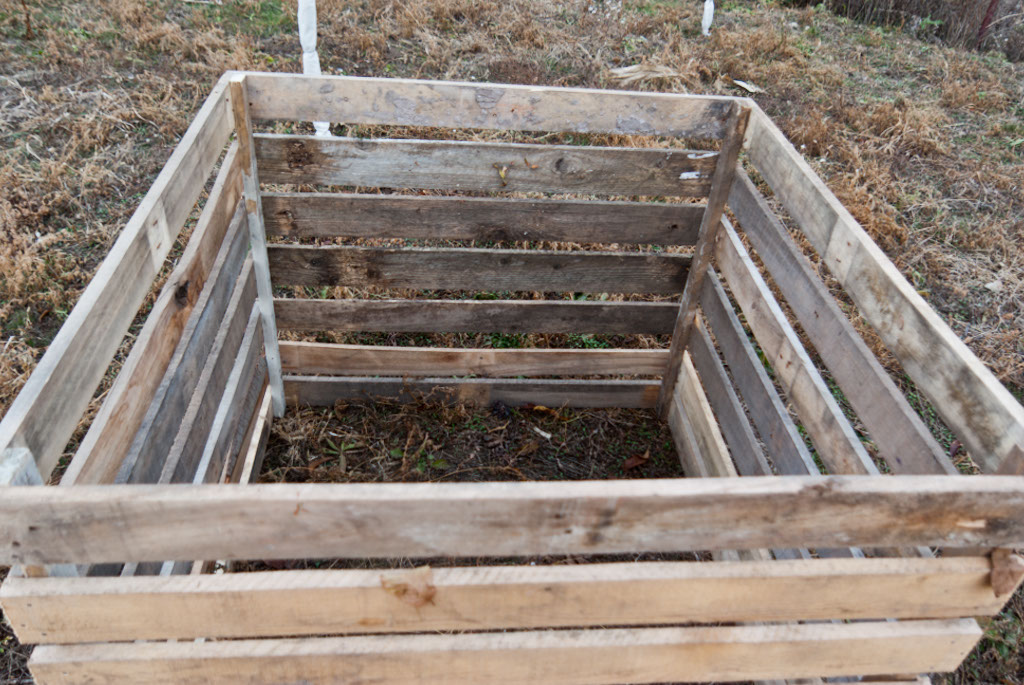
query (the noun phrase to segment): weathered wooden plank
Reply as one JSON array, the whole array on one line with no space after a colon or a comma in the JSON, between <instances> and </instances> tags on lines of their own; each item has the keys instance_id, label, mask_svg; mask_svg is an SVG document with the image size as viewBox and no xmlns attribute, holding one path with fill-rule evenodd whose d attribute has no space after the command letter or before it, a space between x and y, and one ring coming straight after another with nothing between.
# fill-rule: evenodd
<instances>
[{"instance_id":1,"label":"weathered wooden plank","mask_svg":"<svg viewBox=\"0 0 1024 685\"><path fill-rule=\"evenodd\" d=\"M511 406L535 404L544 406L653 408L658 386L654 380L550 380L435 378L411 380L398 378L289 376L285 377L286 399L293 405L333 406L337 400L364 400L383 397L407 402L425 396L438 401L462 402L485 406L498 402Z\"/></svg>"},{"instance_id":2,"label":"weathered wooden plank","mask_svg":"<svg viewBox=\"0 0 1024 685\"><path fill-rule=\"evenodd\" d=\"M377 332L492 332L509 333L532 332L561 333L662 334L671 332L678 307L674 303L507 300L332 300L276 299L275 305L276 318L281 329L307 331L323 330Z\"/></svg>"},{"instance_id":3,"label":"weathered wooden plank","mask_svg":"<svg viewBox=\"0 0 1024 685\"><path fill-rule=\"evenodd\" d=\"M963 441L973 458L987 471L996 471L1004 460L1014 458L1024 461L1024 408L929 306L819 178L768 117L759 109L753 119L750 141L750 158L860 311L946 423Z\"/></svg>"},{"instance_id":4,"label":"weathered wooden plank","mask_svg":"<svg viewBox=\"0 0 1024 685\"><path fill-rule=\"evenodd\" d=\"M772 470L753 432L750 421L727 374L702 321L697 319L689 350L694 364L715 415L719 417L719 425L730 451L738 473L743 476L758 475L772 475Z\"/></svg>"},{"instance_id":5,"label":"weathered wooden plank","mask_svg":"<svg viewBox=\"0 0 1024 685\"><path fill-rule=\"evenodd\" d=\"M654 135L714 138L722 137L729 104L737 98L624 91L508 85L329 76L313 77L248 71L246 78L253 118L276 119L452 128Z\"/></svg>"},{"instance_id":6,"label":"weathered wooden plank","mask_svg":"<svg viewBox=\"0 0 1024 685\"><path fill-rule=\"evenodd\" d=\"M5 613L22 644L213 638L227 638L584 626L890 618L929 619L998 614L1003 603L989 587L990 561L983 556L938 559L844 559L733 563L659 562L568 565L440 568L423 571L354 570L265 572L166 578L8 579L0 590ZM405 581L434 589L431 599L420 606L405 601L382 587L382 578L397 583Z\"/></svg>"},{"instance_id":7,"label":"weathered wooden plank","mask_svg":"<svg viewBox=\"0 0 1024 685\"><path fill-rule=\"evenodd\" d=\"M786 478L770 477L515 483L344 484L196 485L79 486L74 488L8 487L0 501L0 564L80 563L149 560L490 556L801 547L881 546L1018 547L1024 543L1024 478L1016 476L957 477L935 476L795 476Z\"/></svg>"},{"instance_id":8,"label":"weathered wooden plank","mask_svg":"<svg viewBox=\"0 0 1024 685\"><path fill-rule=\"evenodd\" d=\"M270 245L269 250L271 278L276 285L336 286L495 291L599 292L669 294L679 292L685 281L690 262L689 255L456 248L378 248L343 246L320 246Z\"/></svg>"},{"instance_id":9,"label":"weathered wooden plank","mask_svg":"<svg viewBox=\"0 0 1024 685\"><path fill-rule=\"evenodd\" d=\"M228 306L247 251L244 211L240 204L206 282L189 317L166 371L127 453L120 463L114 482L154 482L158 479L164 458L183 417L202 370L206 358Z\"/></svg>"},{"instance_id":10,"label":"weathered wooden plank","mask_svg":"<svg viewBox=\"0 0 1024 685\"><path fill-rule=\"evenodd\" d=\"M273 417L269 394L265 394L260 404L251 429L247 434L249 439L244 445L244 453L240 453L235 468L232 472L232 482L244 485L257 480L260 474L270 427Z\"/></svg>"},{"instance_id":11,"label":"weathered wooden plank","mask_svg":"<svg viewBox=\"0 0 1024 685\"><path fill-rule=\"evenodd\" d=\"M95 392L128 329L230 136L230 123L225 98L226 78L217 84L105 258L0 424L0 453L13 446L29 448L43 476L48 477Z\"/></svg>"},{"instance_id":12,"label":"weathered wooden plank","mask_svg":"<svg viewBox=\"0 0 1024 685\"><path fill-rule=\"evenodd\" d=\"M243 190L248 218L248 225L253 266L263 329L264 351L272 395L275 415L283 416L285 405L277 331L273 306L273 290L268 263L266 236L260 198L260 178L258 173L252 124L244 75L232 75L229 83L231 104L242 172Z\"/></svg>"},{"instance_id":13,"label":"weathered wooden plank","mask_svg":"<svg viewBox=\"0 0 1024 685\"><path fill-rule=\"evenodd\" d=\"M692 362L689 352L685 350L675 397L693 430L693 434L698 448L695 458L701 463L700 476L721 478L734 477L738 475L729 453L726 443Z\"/></svg>"},{"instance_id":14,"label":"weathered wooden plank","mask_svg":"<svg viewBox=\"0 0 1024 685\"><path fill-rule=\"evenodd\" d=\"M717 153L669 148L614 148L610 147L476 142L472 141L367 139L269 134L254 136L260 181L266 183L506 192L535 192L604 195L702 197L708 193Z\"/></svg>"},{"instance_id":15,"label":"weathered wooden plank","mask_svg":"<svg viewBox=\"0 0 1024 685\"><path fill-rule=\"evenodd\" d=\"M894 471L906 473L944 473L956 476L958 472L925 425L845 315L745 172L740 169L729 200L731 208L769 272L776 276L775 281L821 358L868 429L881 455Z\"/></svg>"},{"instance_id":16,"label":"weathered wooden plank","mask_svg":"<svg viewBox=\"0 0 1024 685\"><path fill-rule=\"evenodd\" d=\"M753 421L779 475L818 474L818 468L804 443L775 387L747 336L716 274L712 270L707 277L701 299L702 312L708 321Z\"/></svg>"},{"instance_id":17,"label":"weathered wooden plank","mask_svg":"<svg viewBox=\"0 0 1024 685\"><path fill-rule=\"evenodd\" d=\"M210 194L184 252L162 289L99 411L61 480L61 485L113 482L122 459L142 423L184 331L188 319L202 291L238 204L241 193L241 169L238 161L236 144L232 144L225 157Z\"/></svg>"},{"instance_id":18,"label":"weathered wooden plank","mask_svg":"<svg viewBox=\"0 0 1024 685\"><path fill-rule=\"evenodd\" d=\"M751 679L953 670L982 635L974 619L836 624L550 631L448 635L402 635L270 640L38 646L29 665L40 685L83 682L148 682L156 685L200 680L205 683L335 683L341 673L348 681L386 684L431 683L474 684L484 682L584 685L622 683L747 681Z\"/></svg>"},{"instance_id":19,"label":"weathered wooden plank","mask_svg":"<svg viewBox=\"0 0 1024 685\"><path fill-rule=\"evenodd\" d=\"M496 198L318 193L267 193L261 194L267 235L295 238L349 237L505 241L535 241L694 245L704 206L699 204L580 200L543 200Z\"/></svg>"},{"instance_id":20,"label":"weathered wooden plank","mask_svg":"<svg viewBox=\"0 0 1024 685\"><path fill-rule=\"evenodd\" d=\"M668 350L650 349L475 349L367 346L285 341L280 344L284 371L291 374L421 376L451 375L456 376L475 375L493 377L579 375L658 375L664 370Z\"/></svg>"},{"instance_id":21,"label":"weathered wooden plank","mask_svg":"<svg viewBox=\"0 0 1024 685\"><path fill-rule=\"evenodd\" d=\"M687 348L694 324L704 278L710 265L725 206L734 177L738 156L741 149L751 109L742 107L740 103L733 103L727 124L727 132L722 144L722 151L715 167L710 194L705 212L702 218L695 250L695 271L689 274L681 299L679 313L673 331L669 362L664 375L659 400L659 410L664 416L679 376L683 353Z\"/></svg>"},{"instance_id":22,"label":"weathered wooden plank","mask_svg":"<svg viewBox=\"0 0 1024 685\"><path fill-rule=\"evenodd\" d=\"M195 472L194 484L223 482L222 474L226 468L248 444L246 438L256 416L267 379L266 363L263 354L262 329L259 310L254 310L247 325L244 337L234 364L224 393L216 413Z\"/></svg>"},{"instance_id":23,"label":"weathered wooden plank","mask_svg":"<svg viewBox=\"0 0 1024 685\"><path fill-rule=\"evenodd\" d=\"M162 465L160 482L193 482L197 474L197 469L219 405L236 359L242 351L241 345L246 335L256 297L255 277L251 256L246 262L236 283L232 297L211 347L173 442Z\"/></svg>"},{"instance_id":24,"label":"weathered wooden plank","mask_svg":"<svg viewBox=\"0 0 1024 685\"><path fill-rule=\"evenodd\" d=\"M723 218L723 231L714 251L719 265L758 342L775 371L778 380L793 403L814 444L823 463L834 473L854 473L877 474L878 470L833 396L774 297L747 253L745 248L728 220Z\"/></svg>"}]
</instances>

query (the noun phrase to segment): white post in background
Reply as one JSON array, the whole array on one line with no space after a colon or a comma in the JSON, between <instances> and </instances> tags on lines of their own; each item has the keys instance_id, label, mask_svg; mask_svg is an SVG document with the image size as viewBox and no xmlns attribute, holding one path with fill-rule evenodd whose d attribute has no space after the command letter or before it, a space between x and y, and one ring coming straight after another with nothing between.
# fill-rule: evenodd
<instances>
[{"instance_id":1,"label":"white post in background","mask_svg":"<svg viewBox=\"0 0 1024 685\"><path fill-rule=\"evenodd\" d=\"M315 0L298 0L298 25L302 55L303 73L307 75L320 76L321 72L318 54L316 49L317 33L317 21ZM329 122L314 122L314 126L317 136L330 136Z\"/></svg>"},{"instance_id":2,"label":"white post in background","mask_svg":"<svg viewBox=\"0 0 1024 685\"><path fill-rule=\"evenodd\" d=\"M702 23L702 34L706 36L710 35L710 29L712 24L714 13L714 0L705 0L704 3Z\"/></svg>"}]
</instances>

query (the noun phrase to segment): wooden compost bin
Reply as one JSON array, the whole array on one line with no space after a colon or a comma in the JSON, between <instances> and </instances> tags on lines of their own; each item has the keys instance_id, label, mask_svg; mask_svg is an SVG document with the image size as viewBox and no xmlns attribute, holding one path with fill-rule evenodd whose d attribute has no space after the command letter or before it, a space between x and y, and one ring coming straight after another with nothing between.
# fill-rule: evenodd
<instances>
[{"instance_id":1,"label":"wooden compost bin","mask_svg":"<svg viewBox=\"0 0 1024 685\"><path fill-rule=\"evenodd\" d=\"M17 566L0 590L0 602L20 640L37 646L29 666L39 683L627 683L869 677L876 681L922 680L914 674L953 671L982 635L974 617L995 614L1020 580L1024 516L1024 409L917 294L754 102L743 98L231 72L221 79L0 425L0 562ZM257 473L270 421L290 404L331 405L340 399L408 396L429 391L481 403L657 408L670 424L687 479L580 482L246 485ZM672 334L672 349L432 349L279 342L278 330ZM961 476L849 321L744 169L756 171L850 299L986 475ZM632 148L254 134L252 120L658 136L662 147ZM211 573L205 560L345 558L511 557L709 551L714 561L475 566L407 571L342 570ZM273 285L676 295L675 301L275 299ZM39 487L56 464L221 158L187 246L168 277L59 486ZM338 242L341 237L604 244L604 249L385 248ZM478 197L261 191L261 184L473 190ZM587 199L594 197L705 198L698 204ZM673 139L719 140L714 152L670 146ZM848 417L854 411L878 454L870 455ZM510 191L571 195L578 199L515 199ZM840 387L851 409L840 408L825 378ZM606 246L692 246L692 251L614 247Z\"/></svg>"}]
</instances>

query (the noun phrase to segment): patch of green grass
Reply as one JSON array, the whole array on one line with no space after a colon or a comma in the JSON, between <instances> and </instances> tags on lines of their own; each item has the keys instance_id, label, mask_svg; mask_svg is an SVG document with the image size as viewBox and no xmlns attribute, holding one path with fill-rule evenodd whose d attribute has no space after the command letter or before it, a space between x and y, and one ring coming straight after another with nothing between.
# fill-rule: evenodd
<instances>
[{"instance_id":1,"label":"patch of green grass","mask_svg":"<svg viewBox=\"0 0 1024 685\"><path fill-rule=\"evenodd\" d=\"M521 348L524 342L524 335L520 334L510 334L494 333L489 336L489 341L490 347L498 349Z\"/></svg>"},{"instance_id":2,"label":"patch of green grass","mask_svg":"<svg viewBox=\"0 0 1024 685\"><path fill-rule=\"evenodd\" d=\"M258 0L254 2L225 2L219 5L204 6L198 9L206 13L208 19L220 26L229 34L249 35L260 37L268 37L296 32L296 19L282 0Z\"/></svg>"}]
</instances>

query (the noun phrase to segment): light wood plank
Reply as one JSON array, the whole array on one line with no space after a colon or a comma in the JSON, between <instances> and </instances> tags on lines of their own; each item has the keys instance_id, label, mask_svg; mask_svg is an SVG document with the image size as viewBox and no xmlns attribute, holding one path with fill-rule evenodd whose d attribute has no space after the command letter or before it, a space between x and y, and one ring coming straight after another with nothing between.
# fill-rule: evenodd
<instances>
[{"instance_id":1,"label":"light wood plank","mask_svg":"<svg viewBox=\"0 0 1024 685\"><path fill-rule=\"evenodd\" d=\"M664 375L658 402L659 410L664 417L679 376L683 353L687 349L695 320L704 277L710 265L725 206L734 177L738 156L741 149L751 111L734 102L727 123L727 132L722 144L722 151L715 167L710 194L705 212L702 218L695 250L695 270L689 274L681 297L679 313L673 331L669 362Z\"/></svg>"},{"instance_id":2,"label":"light wood plank","mask_svg":"<svg viewBox=\"0 0 1024 685\"><path fill-rule=\"evenodd\" d=\"M695 332L691 339L690 351L692 359L715 415L719 417L719 425L728 446L739 476L771 475L772 471L757 440L747 415L716 351L705 326L701 320L697 319Z\"/></svg>"},{"instance_id":3,"label":"light wood plank","mask_svg":"<svg viewBox=\"0 0 1024 685\"><path fill-rule=\"evenodd\" d=\"M474 375L496 377L577 375L658 375L663 371L668 350L652 349L473 349L410 347L390 347L302 342L282 342L280 346L284 370L291 374L419 376L451 375L456 376Z\"/></svg>"},{"instance_id":4,"label":"light wood plank","mask_svg":"<svg viewBox=\"0 0 1024 685\"><path fill-rule=\"evenodd\" d=\"M738 475L719 427L703 389L700 379L693 365L688 351L683 354L683 362L680 372L681 377L675 394L693 430L698 449L696 457L702 464L703 476L722 478L734 477Z\"/></svg>"},{"instance_id":5,"label":"light wood plank","mask_svg":"<svg viewBox=\"0 0 1024 685\"><path fill-rule=\"evenodd\" d=\"M250 118L249 101L245 77L237 74L230 78L230 98L242 172L243 190L247 214L252 258L263 328L264 350L272 394L275 415L282 416L284 411L284 394L277 332L273 304L273 290L268 262L266 235L260 198L260 183L253 137L253 126Z\"/></svg>"},{"instance_id":6,"label":"light wood plank","mask_svg":"<svg viewBox=\"0 0 1024 685\"><path fill-rule=\"evenodd\" d=\"M654 406L658 387L655 380L534 380L506 379L496 380L434 377L414 380L398 378L285 376L286 397L290 405L332 406L339 400L368 400L374 398L387 398L406 402L425 397L435 401L456 402L485 406L498 402L511 406L520 406L533 404L546 406L650 408Z\"/></svg>"},{"instance_id":7,"label":"light wood plank","mask_svg":"<svg viewBox=\"0 0 1024 685\"><path fill-rule=\"evenodd\" d=\"M193 482L197 474L197 469L219 405L236 359L242 351L241 345L247 334L247 327L257 296L251 256L243 267L217 335L212 344L201 374L183 417L174 440L162 464L160 482Z\"/></svg>"},{"instance_id":8,"label":"light wood plank","mask_svg":"<svg viewBox=\"0 0 1024 685\"><path fill-rule=\"evenodd\" d=\"M617 625L642 625L763 621L951 618L997 614L1003 604L989 586L990 561L985 556L938 559L844 559L730 563L658 562L569 565L440 568L428 570L432 600L415 607L382 587L382 577L400 583L405 570L284 571L162 578L8 579L0 590L4 609L22 644L210 638L226 638Z\"/></svg>"},{"instance_id":9,"label":"light wood plank","mask_svg":"<svg viewBox=\"0 0 1024 685\"><path fill-rule=\"evenodd\" d=\"M663 334L671 332L678 307L674 303L513 300L332 300L276 299L275 310L279 327L285 330L312 331L324 330L398 333L402 332L593 333L616 334Z\"/></svg>"},{"instance_id":10,"label":"light wood plank","mask_svg":"<svg viewBox=\"0 0 1024 685\"><path fill-rule=\"evenodd\" d=\"M787 478L770 477L519 483L340 484L200 485L79 486L74 488L9 487L0 500L0 564L92 563L151 560L486 556L803 547L879 546L1020 547L1024 541L1024 478L1015 476L958 477L932 476L795 476Z\"/></svg>"},{"instance_id":11,"label":"light wood plank","mask_svg":"<svg viewBox=\"0 0 1024 685\"><path fill-rule=\"evenodd\" d=\"M12 445L29 449L38 465L40 473L48 477L86 409L126 333L230 136L230 123L225 98L226 79L220 79L105 258L26 383L0 422L0 454Z\"/></svg>"},{"instance_id":12,"label":"light wood plank","mask_svg":"<svg viewBox=\"0 0 1024 685\"><path fill-rule=\"evenodd\" d=\"M61 480L61 485L112 483L121 460L130 447L169 365L193 308L198 301L237 207L241 194L241 170L237 155L237 144L233 143L221 164L220 170L184 252L162 289L99 411Z\"/></svg>"},{"instance_id":13,"label":"light wood plank","mask_svg":"<svg viewBox=\"0 0 1024 685\"><path fill-rule=\"evenodd\" d=\"M707 195L717 153L669 148L616 148L592 146L547 145L441 140L403 140L256 134L255 141L259 178L264 183L507 192L535 192L598 195L702 197Z\"/></svg>"},{"instance_id":14,"label":"light wood plank","mask_svg":"<svg viewBox=\"0 0 1024 685\"><path fill-rule=\"evenodd\" d=\"M227 310L246 255L245 215L240 205L212 268L208 279L190 315L163 377L129 449L120 462L114 482L156 482L169 446L172 442L200 377L204 363Z\"/></svg>"},{"instance_id":15,"label":"light wood plank","mask_svg":"<svg viewBox=\"0 0 1024 685\"><path fill-rule=\"evenodd\" d=\"M221 475L239 454L240 450L247 448L252 426L256 419L267 379L266 363L262 353L263 348L262 329L259 310L254 310L250 317L240 349L233 366L224 394L220 402L195 472L194 483L223 482Z\"/></svg>"},{"instance_id":16,"label":"light wood plank","mask_svg":"<svg viewBox=\"0 0 1024 685\"><path fill-rule=\"evenodd\" d=\"M953 670L982 635L973 619L815 625L711 627L552 631L455 635L373 636L271 640L43 646L35 650L29 666L40 685L90 682L207 683L336 683L341 673L346 681L387 684L430 683L554 683L576 685L685 681L715 682L784 677L833 676L919 670L928 672Z\"/></svg>"},{"instance_id":17,"label":"light wood plank","mask_svg":"<svg viewBox=\"0 0 1024 685\"><path fill-rule=\"evenodd\" d=\"M238 465L233 473L232 480L240 484L245 485L258 480L260 473L265 452L266 442L268 438L273 417L269 394L265 394L257 413L253 427L249 434L249 440L245 447L245 451L237 461Z\"/></svg>"},{"instance_id":18,"label":"light wood plank","mask_svg":"<svg viewBox=\"0 0 1024 685\"><path fill-rule=\"evenodd\" d=\"M312 77L249 71L247 78L252 111L255 118L309 121L324 120L354 124L371 124L530 131L559 131L714 138L722 137L729 104L737 98L625 91L374 78L335 76Z\"/></svg>"},{"instance_id":19,"label":"light wood plank","mask_svg":"<svg viewBox=\"0 0 1024 685\"><path fill-rule=\"evenodd\" d=\"M373 287L481 291L522 291L671 294L681 291L691 262L689 255L456 248L373 248L369 247L272 245L269 249L270 275L276 285Z\"/></svg>"},{"instance_id":20,"label":"light wood plank","mask_svg":"<svg viewBox=\"0 0 1024 685\"><path fill-rule=\"evenodd\" d=\"M986 471L995 472L1006 459L1024 460L1024 408L930 307L830 191L766 115L759 110L753 118L750 137L750 159L856 305L864 319L871 324L945 422L967 446L970 454Z\"/></svg>"},{"instance_id":21,"label":"light wood plank","mask_svg":"<svg viewBox=\"0 0 1024 685\"><path fill-rule=\"evenodd\" d=\"M704 206L695 204L582 200L530 200L524 199L316 193L266 193L261 194L267 235L300 238L350 237L498 241L535 241L694 245Z\"/></svg>"},{"instance_id":22,"label":"light wood plank","mask_svg":"<svg viewBox=\"0 0 1024 685\"><path fill-rule=\"evenodd\" d=\"M707 277L701 300L702 311L709 321L724 358L737 383L738 388L779 475L797 475L818 474L818 468L804 443L774 385L752 345L716 274L712 270Z\"/></svg>"},{"instance_id":23,"label":"light wood plank","mask_svg":"<svg viewBox=\"0 0 1024 685\"><path fill-rule=\"evenodd\" d=\"M834 473L879 474L878 469L867 453L796 334L730 223L723 218L723 233L715 249L717 261L758 342L775 371L779 383L786 390L809 434L823 463Z\"/></svg>"},{"instance_id":24,"label":"light wood plank","mask_svg":"<svg viewBox=\"0 0 1024 685\"><path fill-rule=\"evenodd\" d=\"M882 456L894 472L959 474L955 467L843 312L745 172L740 169L729 200L730 207L785 298L823 361L868 429Z\"/></svg>"}]
</instances>

